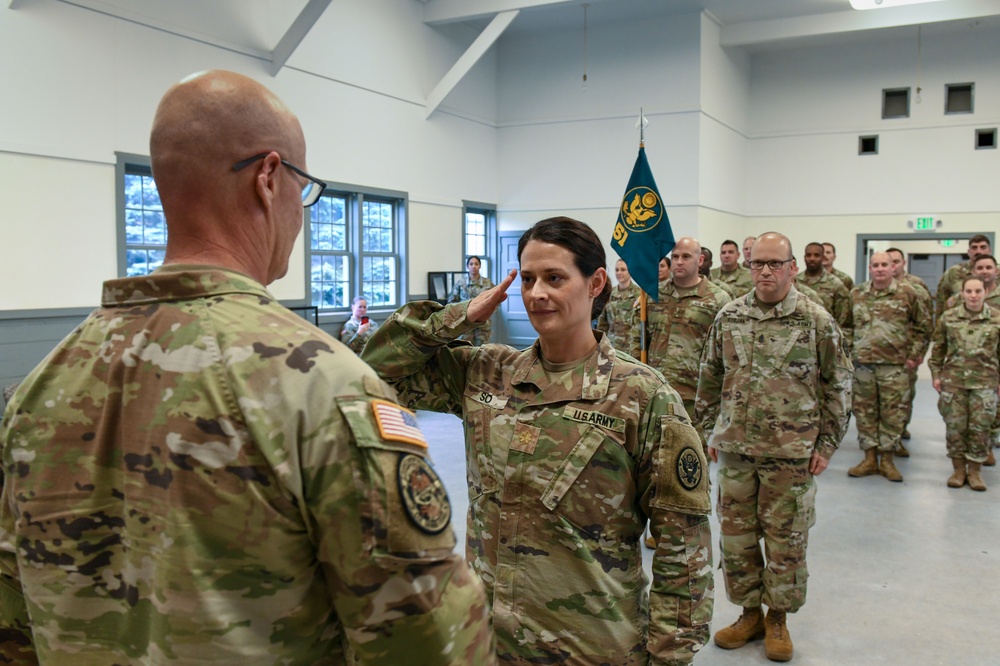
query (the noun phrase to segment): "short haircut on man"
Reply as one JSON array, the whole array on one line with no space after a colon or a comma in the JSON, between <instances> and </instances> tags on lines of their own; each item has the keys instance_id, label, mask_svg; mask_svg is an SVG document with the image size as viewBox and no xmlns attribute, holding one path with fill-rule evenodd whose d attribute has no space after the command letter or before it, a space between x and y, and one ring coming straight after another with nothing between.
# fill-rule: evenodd
<instances>
[{"instance_id":1,"label":"short haircut on man","mask_svg":"<svg viewBox=\"0 0 1000 666\"><path fill-rule=\"evenodd\" d=\"M990 240L986 235L981 234L977 234L970 238L968 242L970 246L976 243L981 243L985 242L992 247Z\"/></svg>"}]
</instances>

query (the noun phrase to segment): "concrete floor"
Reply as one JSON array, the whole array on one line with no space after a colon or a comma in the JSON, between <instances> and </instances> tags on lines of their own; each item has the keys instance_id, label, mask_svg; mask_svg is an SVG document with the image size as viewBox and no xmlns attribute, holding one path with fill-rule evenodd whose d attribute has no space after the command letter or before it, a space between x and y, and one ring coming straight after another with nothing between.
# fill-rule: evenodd
<instances>
[{"instance_id":1,"label":"concrete floor","mask_svg":"<svg viewBox=\"0 0 1000 666\"><path fill-rule=\"evenodd\" d=\"M946 488L945 481L952 470L944 447L944 426L936 408L936 394L925 377L918 384L910 441L911 459L897 461L905 482L893 484L880 477L850 479L845 471L861 459L854 423L830 466L818 480L817 524L811 531L808 557L810 572L808 602L800 612L789 617L789 630L795 646L794 663L803 666L856 666L876 664L971 666L1000 664L1000 595L990 592L994 574L1000 574L1000 467L984 469L988 492ZM418 417L431 445L432 456L452 498L459 552L463 552L467 501L461 421L455 417L421 412ZM769 664L760 641L734 651L723 650L710 643L694 661L698 666ZM714 631L733 622L741 610L727 601L721 574L717 569ZM713 515L712 527L717 545L719 527ZM651 551L645 551L647 570Z\"/></svg>"}]
</instances>

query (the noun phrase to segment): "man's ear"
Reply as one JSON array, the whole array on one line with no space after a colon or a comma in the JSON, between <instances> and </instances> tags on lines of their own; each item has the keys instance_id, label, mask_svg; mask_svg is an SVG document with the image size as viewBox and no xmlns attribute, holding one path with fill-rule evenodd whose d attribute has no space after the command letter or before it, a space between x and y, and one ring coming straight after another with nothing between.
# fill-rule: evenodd
<instances>
[{"instance_id":1,"label":"man's ear","mask_svg":"<svg viewBox=\"0 0 1000 666\"><path fill-rule=\"evenodd\" d=\"M277 177L278 170L282 167L280 155L276 152L272 151L263 159L255 176L255 189L265 208L269 210L273 207L278 188Z\"/></svg>"}]
</instances>

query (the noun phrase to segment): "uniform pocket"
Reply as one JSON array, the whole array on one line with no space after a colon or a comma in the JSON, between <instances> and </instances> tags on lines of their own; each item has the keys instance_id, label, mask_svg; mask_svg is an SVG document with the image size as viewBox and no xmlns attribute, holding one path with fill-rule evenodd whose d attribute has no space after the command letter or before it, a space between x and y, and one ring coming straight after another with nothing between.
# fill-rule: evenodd
<instances>
[{"instance_id":1,"label":"uniform pocket","mask_svg":"<svg viewBox=\"0 0 1000 666\"><path fill-rule=\"evenodd\" d=\"M811 477L807 484L802 487L796 497L795 506L795 514L792 523L792 530L801 533L808 531L816 522L815 502L817 487L815 482Z\"/></svg>"},{"instance_id":2,"label":"uniform pocket","mask_svg":"<svg viewBox=\"0 0 1000 666\"><path fill-rule=\"evenodd\" d=\"M586 533L593 539L606 532L609 519L616 514L623 503L634 501L635 492L634 475L629 458L623 446L608 438L603 430L591 425L586 427L583 434L557 469L541 493L540 500L543 505Z\"/></svg>"}]
</instances>

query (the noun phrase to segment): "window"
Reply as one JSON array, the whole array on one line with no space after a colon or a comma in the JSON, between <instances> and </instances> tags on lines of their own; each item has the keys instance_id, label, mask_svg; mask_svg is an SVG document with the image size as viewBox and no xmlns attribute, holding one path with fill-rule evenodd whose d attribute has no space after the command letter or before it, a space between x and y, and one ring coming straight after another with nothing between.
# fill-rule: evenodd
<instances>
[{"instance_id":1,"label":"window","mask_svg":"<svg viewBox=\"0 0 1000 666\"><path fill-rule=\"evenodd\" d=\"M166 223L159 195L151 171L148 158L119 153L116 169L118 173L117 184L119 190L118 203L119 231L118 254L118 275L127 277L147 275L163 264L167 235Z\"/></svg>"},{"instance_id":2,"label":"window","mask_svg":"<svg viewBox=\"0 0 1000 666\"><path fill-rule=\"evenodd\" d=\"M971 114L974 110L974 83L963 83L961 84L946 84L945 109L945 114Z\"/></svg>"},{"instance_id":3,"label":"window","mask_svg":"<svg viewBox=\"0 0 1000 666\"><path fill-rule=\"evenodd\" d=\"M402 252L400 248L405 247L405 226L406 194L376 190L352 191L342 186L330 185L316 205L309 209L309 262L310 266L309 289L312 304L325 311L348 310L355 295L366 296L369 308L396 307L402 302Z\"/></svg>"},{"instance_id":4,"label":"window","mask_svg":"<svg viewBox=\"0 0 1000 666\"><path fill-rule=\"evenodd\" d=\"M910 88L898 88L896 89L883 89L883 95L882 118L885 119L910 117Z\"/></svg>"},{"instance_id":5,"label":"window","mask_svg":"<svg viewBox=\"0 0 1000 666\"><path fill-rule=\"evenodd\" d=\"M490 276L489 263L489 258L493 253L496 234L496 217L495 206L488 204L481 204L466 201L464 205L464 248L463 269L471 255L481 257L481 273L486 276Z\"/></svg>"}]
</instances>

